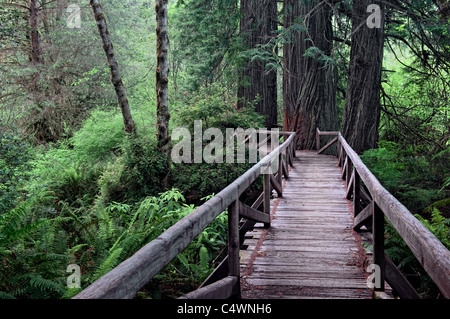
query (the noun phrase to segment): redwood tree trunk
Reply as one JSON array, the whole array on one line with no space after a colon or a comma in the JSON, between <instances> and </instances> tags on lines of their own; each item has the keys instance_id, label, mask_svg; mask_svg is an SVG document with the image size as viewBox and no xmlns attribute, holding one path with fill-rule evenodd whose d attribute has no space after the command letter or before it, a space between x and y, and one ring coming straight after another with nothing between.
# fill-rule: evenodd
<instances>
[{"instance_id":1,"label":"redwood tree trunk","mask_svg":"<svg viewBox=\"0 0 450 319\"><path fill-rule=\"evenodd\" d=\"M251 102L260 97L255 106L255 110L260 114L266 117L265 124L266 128L271 128L277 124L277 71L274 69L266 70L267 63L257 59L253 61L246 59L240 73L238 92L238 108L242 108L245 103ZM259 44L267 44L274 35L277 28L277 4L276 0L241 0L241 12L240 31L245 50L255 49Z\"/></svg>"},{"instance_id":2,"label":"redwood tree trunk","mask_svg":"<svg viewBox=\"0 0 450 319\"><path fill-rule=\"evenodd\" d=\"M378 130L380 121L380 96L384 38L384 28L383 7L380 0L362 0L354 3L353 7L352 22L352 41L348 83L342 130L343 136L356 152L359 153L377 146L379 134ZM370 4L376 4L380 6L381 10L381 28L370 28L365 24L370 14L366 12L367 8Z\"/></svg>"},{"instance_id":3,"label":"redwood tree trunk","mask_svg":"<svg viewBox=\"0 0 450 319\"><path fill-rule=\"evenodd\" d=\"M135 124L132 118L128 101L123 83L119 71L118 64L116 60L114 51L107 25L106 20L104 16L102 7L98 0L90 0L90 5L92 6L99 33L103 43L103 46L111 72L111 80L114 86L120 108L122 112L124 124L124 130L128 133L135 133L136 131Z\"/></svg>"},{"instance_id":4,"label":"redwood tree trunk","mask_svg":"<svg viewBox=\"0 0 450 319\"><path fill-rule=\"evenodd\" d=\"M336 100L335 102L336 88L336 71L331 64L326 65L321 58L330 56L333 46L332 15L332 9L326 2L317 0L308 2L295 0L286 0L284 10L284 26L286 30L299 22L305 29L301 31L290 31L290 42L284 45L283 101L284 107L284 130L289 131L295 131L298 137L297 142L297 149L304 149L308 150L315 149L316 127L323 131L336 131L338 126ZM308 49L314 47L319 50L315 57L304 56Z\"/></svg>"}]
</instances>

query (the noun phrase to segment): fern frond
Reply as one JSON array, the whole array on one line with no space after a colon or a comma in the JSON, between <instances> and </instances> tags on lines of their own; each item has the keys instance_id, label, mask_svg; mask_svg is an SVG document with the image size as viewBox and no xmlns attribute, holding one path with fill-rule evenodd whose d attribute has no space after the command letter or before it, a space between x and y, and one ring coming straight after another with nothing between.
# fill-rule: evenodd
<instances>
[{"instance_id":1,"label":"fern frond","mask_svg":"<svg viewBox=\"0 0 450 319\"><path fill-rule=\"evenodd\" d=\"M209 267L209 262L210 258L209 257L209 253L206 247L204 246L203 245L200 249L199 253L200 261L200 267L205 270L207 270Z\"/></svg>"},{"instance_id":2,"label":"fern frond","mask_svg":"<svg viewBox=\"0 0 450 319\"><path fill-rule=\"evenodd\" d=\"M93 235L87 227L87 225L81 221L81 219L69 209L67 211L71 218L79 224L91 241L95 242L96 240L96 236Z\"/></svg>"},{"instance_id":3,"label":"fern frond","mask_svg":"<svg viewBox=\"0 0 450 319\"><path fill-rule=\"evenodd\" d=\"M2 291L0 291L0 299L16 299L13 295Z\"/></svg>"},{"instance_id":4,"label":"fern frond","mask_svg":"<svg viewBox=\"0 0 450 319\"><path fill-rule=\"evenodd\" d=\"M31 286L38 289L42 291L48 291L46 290L53 291L59 293L63 293L65 289L63 288L65 287L52 280L46 279L38 275L39 276L32 276L30 282L30 286Z\"/></svg>"},{"instance_id":5,"label":"fern frond","mask_svg":"<svg viewBox=\"0 0 450 319\"><path fill-rule=\"evenodd\" d=\"M177 255L177 258L181 263L184 267L185 269L189 269L189 263L186 257L183 253L181 253Z\"/></svg>"},{"instance_id":6,"label":"fern frond","mask_svg":"<svg viewBox=\"0 0 450 319\"><path fill-rule=\"evenodd\" d=\"M20 223L22 219L26 214L27 212L24 205L20 205L8 212L0 216L0 240L8 238L14 234L20 227Z\"/></svg>"},{"instance_id":7,"label":"fern frond","mask_svg":"<svg viewBox=\"0 0 450 319\"><path fill-rule=\"evenodd\" d=\"M93 281L97 280L99 278L111 270L119 264L121 260L120 259L123 248L118 248L113 251L108 256L102 263L98 269L96 271L93 276Z\"/></svg>"},{"instance_id":8,"label":"fern frond","mask_svg":"<svg viewBox=\"0 0 450 319\"><path fill-rule=\"evenodd\" d=\"M20 206L3 215L0 221L0 245L5 245L24 238L30 236L34 232L44 225L50 224L50 220L45 219L41 219L23 226L22 225L23 220L27 213L27 212L24 206Z\"/></svg>"}]
</instances>

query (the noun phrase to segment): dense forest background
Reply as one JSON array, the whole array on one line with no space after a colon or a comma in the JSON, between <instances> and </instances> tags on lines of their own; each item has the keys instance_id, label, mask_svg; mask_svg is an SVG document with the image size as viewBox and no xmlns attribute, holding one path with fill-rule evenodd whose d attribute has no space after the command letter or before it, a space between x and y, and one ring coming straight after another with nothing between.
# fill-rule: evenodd
<instances>
[{"instance_id":1,"label":"dense forest background","mask_svg":"<svg viewBox=\"0 0 450 319\"><path fill-rule=\"evenodd\" d=\"M170 132L176 127L193 128L195 120L203 120L203 128L281 128L298 133L298 149L315 149L315 130L340 130L382 184L430 229L446 246L450 248L450 52L450 2L435 0L356 1L250 0L168 0L168 56L156 33L155 2L142 0L101 0L103 13L92 13L98 1L0 0L0 298L71 298L81 289L67 287L67 265L74 264L81 266L82 290L246 171L252 164L170 163L167 154ZM139 293L138 298L175 297L196 287L213 269L227 239L227 217L225 212L160 274ZM386 232L386 253L406 273L424 298L437 298L439 293L395 230L388 225ZM115 50L106 55L105 35L109 36ZM372 3L381 8L381 16L366 10ZM161 62L169 68L168 79L162 77ZM109 31L102 34L97 25L105 22ZM118 70L111 65L111 56L118 62ZM74 4L81 9L78 21L75 9ZM129 107L128 122L123 107Z\"/></svg>"}]
</instances>

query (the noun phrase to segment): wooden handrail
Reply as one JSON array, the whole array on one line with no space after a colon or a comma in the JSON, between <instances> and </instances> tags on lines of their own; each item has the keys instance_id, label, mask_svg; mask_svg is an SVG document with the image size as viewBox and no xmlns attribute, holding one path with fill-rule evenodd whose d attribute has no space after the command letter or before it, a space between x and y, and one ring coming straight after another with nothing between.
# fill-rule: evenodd
<instances>
[{"instance_id":1,"label":"wooden handrail","mask_svg":"<svg viewBox=\"0 0 450 319\"><path fill-rule=\"evenodd\" d=\"M371 218L373 227L374 257L374 263L380 266L383 281L385 275L389 284L409 297L413 296L418 297L411 289L403 279L397 279L402 277L396 268L387 258L384 253L384 216L388 219L428 274L446 298L450 298L450 251L401 203L385 189L343 137L340 132L322 132L317 129L317 136L324 135L337 135L339 164L343 167L343 176L347 182L347 189L352 188L355 219L355 230ZM362 181L369 192L372 202L363 209L359 206L363 190L359 182ZM387 264L389 273L384 272ZM400 285L398 280L403 280ZM350 171L353 165L353 173Z\"/></svg>"},{"instance_id":2,"label":"wooden handrail","mask_svg":"<svg viewBox=\"0 0 450 319\"><path fill-rule=\"evenodd\" d=\"M235 294L239 289L239 280L235 280L239 269L239 231L237 222L240 209L246 209L239 202L240 195L261 175L268 175L263 173L265 168L269 167L274 161L279 161L282 157L283 152L285 152L285 163L292 164L292 154L295 150L293 144L296 133L282 132L285 137L285 141L241 176L208 201L180 220L158 237L147 244L130 257L75 296L74 299L129 299L134 297L136 293L181 252L222 212L229 209L229 253L232 252L228 259L230 273L228 278L213 286L219 288L226 288L222 294L205 287L199 292L192 294L199 298L203 295L229 297L229 293ZM264 212L259 212L262 214L268 211L266 198L271 191L271 187L265 186ZM257 214L255 208L246 215ZM229 285L238 285L231 289ZM282 170L278 168L278 176ZM261 218L266 222L267 218Z\"/></svg>"}]
</instances>

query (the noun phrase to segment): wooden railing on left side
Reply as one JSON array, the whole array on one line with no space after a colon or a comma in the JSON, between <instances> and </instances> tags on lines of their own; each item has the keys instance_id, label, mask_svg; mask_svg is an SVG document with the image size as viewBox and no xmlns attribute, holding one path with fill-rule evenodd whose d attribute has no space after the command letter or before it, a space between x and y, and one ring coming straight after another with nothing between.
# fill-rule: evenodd
<instances>
[{"instance_id":1,"label":"wooden railing on left side","mask_svg":"<svg viewBox=\"0 0 450 319\"><path fill-rule=\"evenodd\" d=\"M295 133L287 132L278 132L284 136L284 142L262 159L245 173L216 195L190 213L175 224L158 237L150 242L130 257L75 296L74 299L130 299L194 240L221 213L228 210L228 242L227 275L193 292L187 294L182 298L227 298L240 295L240 271L239 262L240 236L239 222L240 217L270 225L270 195L273 188L282 197L282 174L286 179L289 173L288 166L292 166L295 153L294 143ZM250 185L263 174L264 185L262 194L251 207L241 202L239 198ZM275 179L273 174L263 173L265 168L271 166L273 162L278 162ZM262 203L263 211L257 209Z\"/></svg>"}]
</instances>

